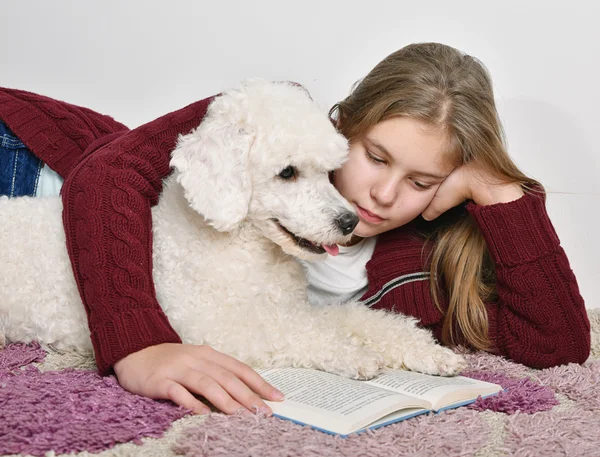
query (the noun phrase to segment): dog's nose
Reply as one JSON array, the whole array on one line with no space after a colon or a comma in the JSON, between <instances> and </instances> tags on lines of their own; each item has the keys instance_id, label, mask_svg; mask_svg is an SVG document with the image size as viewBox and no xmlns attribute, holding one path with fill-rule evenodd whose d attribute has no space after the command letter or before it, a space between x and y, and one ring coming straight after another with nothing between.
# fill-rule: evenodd
<instances>
[{"instance_id":1,"label":"dog's nose","mask_svg":"<svg viewBox=\"0 0 600 457\"><path fill-rule=\"evenodd\" d=\"M356 226L358 224L359 220L358 216L350 212L346 212L339 216L335 221L337 225L341 230L344 235L350 234Z\"/></svg>"}]
</instances>

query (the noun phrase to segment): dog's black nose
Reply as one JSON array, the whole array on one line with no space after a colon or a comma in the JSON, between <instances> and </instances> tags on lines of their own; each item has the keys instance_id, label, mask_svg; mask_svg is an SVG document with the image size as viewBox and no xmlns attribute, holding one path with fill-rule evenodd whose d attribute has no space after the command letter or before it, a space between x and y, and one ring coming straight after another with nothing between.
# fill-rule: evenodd
<instances>
[{"instance_id":1,"label":"dog's black nose","mask_svg":"<svg viewBox=\"0 0 600 457\"><path fill-rule=\"evenodd\" d=\"M359 222L359 218L355 214L348 212L344 213L335 220L336 224L341 230L344 235L350 234Z\"/></svg>"}]
</instances>

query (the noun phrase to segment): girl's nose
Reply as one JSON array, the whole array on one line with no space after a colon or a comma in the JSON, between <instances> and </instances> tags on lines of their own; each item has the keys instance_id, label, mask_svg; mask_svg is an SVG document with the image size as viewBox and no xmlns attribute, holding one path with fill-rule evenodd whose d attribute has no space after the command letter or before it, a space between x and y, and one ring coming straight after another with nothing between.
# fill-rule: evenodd
<instances>
[{"instance_id":1,"label":"girl's nose","mask_svg":"<svg viewBox=\"0 0 600 457\"><path fill-rule=\"evenodd\" d=\"M398 186L396 180L392 179L385 180L387 181L380 182L376 185L372 187L371 194L372 198L381 206L389 206L393 205L396 200L398 192Z\"/></svg>"}]
</instances>

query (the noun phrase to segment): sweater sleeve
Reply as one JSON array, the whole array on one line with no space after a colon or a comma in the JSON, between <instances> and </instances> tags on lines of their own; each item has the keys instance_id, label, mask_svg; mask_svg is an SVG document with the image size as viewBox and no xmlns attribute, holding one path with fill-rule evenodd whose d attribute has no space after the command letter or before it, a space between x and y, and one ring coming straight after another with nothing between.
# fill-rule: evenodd
<instances>
[{"instance_id":1,"label":"sweater sleeve","mask_svg":"<svg viewBox=\"0 0 600 457\"><path fill-rule=\"evenodd\" d=\"M79 163L64 182L62 193L64 208L63 218L69 255L71 259L76 280L86 310L99 373L106 374L115 362L129 354L155 344L182 341L170 325L157 300L152 275L152 220L151 207L157 203L162 187L162 181L169 173L170 154L176 143L178 135L189 132L200 124L210 101L206 99L188 106L126 133L102 146Z\"/></svg>"},{"instance_id":2,"label":"sweater sleeve","mask_svg":"<svg viewBox=\"0 0 600 457\"><path fill-rule=\"evenodd\" d=\"M490 340L495 347L494 352L531 367L542 368L573 362L582 363L588 358L590 350L590 325L577 282L546 211L543 198L531 192L513 202L487 206L478 206L469 202L467 209L478 225L486 241L496 270L498 302L487 304ZM444 315L434 304L429 287L430 275L427 264L427 250L424 250L423 241L409 226L381 235L374 254L367 266L369 288L362 301L373 308L399 312L417 318L423 326L431 329L437 338L441 338ZM441 309L447 309L447 302L442 292L440 299Z\"/></svg>"},{"instance_id":3,"label":"sweater sleeve","mask_svg":"<svg viewBox=\"0 0 600 457\"><path fill-rule=\"evenodd\" d=\"M68 176L77 163L90 151L95 149L94 144L125 133L129 128L110 117L93 111L89 109L37 94L20 90L0 87L0 117L31 151L46 164L64 178Z\"/></svg>"},{"instance_id":4,"label":"sweater sleeve","mask_svg":"<svg viewBox=\"0 0 600 457\"><path fill-rule=\"evenodd\" d=\"M496 269L498 302L487 306L490 328L490 336L495 343L499 352L520 363L537 368L543 368L572 362L583 363L590 355L590 325L577 282L566 255L547 213L543 197L535 193L529 193L514 202L487 206L467 205L467 209L478 225L485 239Z\"/></svg>"}]
</instances>

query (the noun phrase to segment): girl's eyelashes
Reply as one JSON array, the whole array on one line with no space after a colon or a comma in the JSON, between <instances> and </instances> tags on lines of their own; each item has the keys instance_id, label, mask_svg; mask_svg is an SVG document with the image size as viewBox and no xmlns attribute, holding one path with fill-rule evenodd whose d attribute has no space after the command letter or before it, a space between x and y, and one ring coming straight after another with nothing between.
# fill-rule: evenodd
<instances>
[{"instance_id":1,"label":"girl's eyelashes","mask_svg":"<svg viewBox=\"0 0 600 457\"><path fill-rule=\"evenodd\" d=\"M386 161L382 159L381 159L370 152L369 150L365 149L365 153L367 158L371 161L375 163L382 164L386 163Z\"/></svg>"},{"instance_id":2,"label":"girl's eyelashes","mask_svg":"<svg viewBox=\"0 0 600 457\"><path fill-rule=\"evenodd\" d=\"M427 190L431 188L433 186L431 185L427 185L415 180L413 180L414 185L420 190Z\"/></svg>"},{"instance_id":3,"label":"girl's eyelashes","mask_svg":"<svg viewBox=\"0 0 600 457\"><path fill-rule=\"evenodd\" d=\"M367 149L365 149L365 154L368 160L369 160L374 163L379 164L383 164L387 163L386 160L380 158L372 153ZM431 189L434 186L430 184L425 184L413 179L411 179L417 190L421 190L423 191Z\"/></svg>"}]
</instances>

